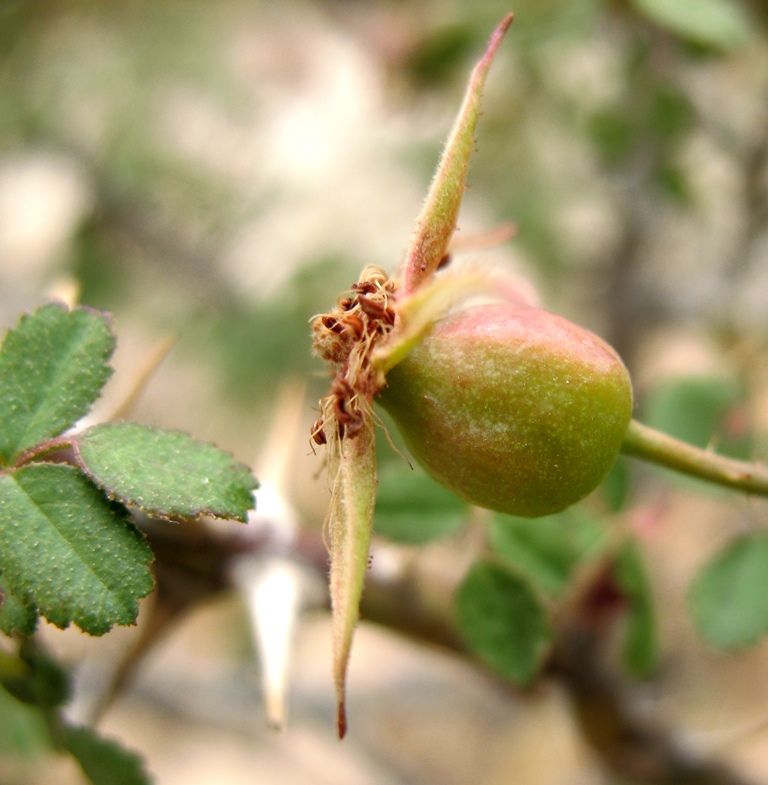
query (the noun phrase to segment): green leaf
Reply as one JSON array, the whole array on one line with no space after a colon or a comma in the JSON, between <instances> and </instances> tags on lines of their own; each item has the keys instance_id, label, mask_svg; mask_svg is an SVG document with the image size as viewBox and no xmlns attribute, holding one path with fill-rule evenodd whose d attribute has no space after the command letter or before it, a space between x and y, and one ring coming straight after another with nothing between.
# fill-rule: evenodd
<instances>
[{"instance_id":1,"label":"green leaf","mask_svg":"<svg viewBox=\"0 0 768 785\"><path fill-rule=\"evenodd\" d=\"M10 589L22 602L34 604L47 619L61 628L74 622L85 631L95 635L102 634L115 624L133 624L138 611L138 599L152 591L153 581L147 566L153 556L142 535L131 522L125 509L110 502L75 468L59 464L34 464L0 476L0 570Z\"/></svg>"},{"instance_id":2,"label":"green leaf","mask_svg":"<svg viewBox=\"0 0 768 785\"><path fill-rule=\"evenodd\" d=\"M465 522L468 508L458 497L432 480L420 469L412 469L386 471L380 478L376 505L374 526L376 533L397 542L419 544L454 533Z\"/></svg>"},{"instance_id":3,"label":"green leaf","mask_svg":"<svg viewBox=\"0 0 768 785\"><path fill-rule=\"evenodd\" d=\"M741 46L749 39L751 28L750 20L743 6L733 0L632 0L639 11L661 26L682 37L695 43L719 49L726 50Z\"/></svg>"},{"instance_id":4,"label":"green leaf","mask_svg":"<svg viewBox=\"0 0 768 785\"><path fill-rule=\"evenodd\" d=\"M737 649L751 645L768 632L768 532L757 532L737 538L712 559L699 573L691 585L689 600L695 626L703 638L712 644L724 649Z\"/></svg>"},{"instance_id":5,"label":"green leaf","mask_svg":"<svg viewBox=\"0 0 768 785\"><path fill-rule=\"evenodd\" d=\"M85 727L76 727L66 726L63 745L77 760L85 774L93 785L148 785L153 781L145 770L142 758L135 753L124 748L116 741L98 736L92 729Z\"/></svg>"},{"instance_id":6,"label":"green leaf","mask_svg":"<svg viewBox=\"0 0 768 785\"><path fill-rule=\"evenodd\" d=\"M625 507L631 493L631 478L626 459L619 455L600 487L600 493L609 510L614 513L619 512Z\"/></svg>"},{"instance_id":7,"label":"green leaf","mask_svg":"<svg viewBox=\"0 0 768 785\"><path fill-rule=\"evenodd\" d=\"M575 569L581 561L595 553L605 541L606 530L591 517L578 508L571 508L559 514L532 519L498 515L492 519L489 534L491 545L500 556L532 581L541 591L553 596L560 594L567 586Z\"/></svg>"},{"instance_id":8,"label":"green leaf","mask_svg":"<svg viewBox=\"0 0 768 785\"><path fill-rule=\"evenodd\" d=\"M41 755L52 748L50 737L44 718L39 708L31 706L17 699L4 689L0 689L0 756L7 760L7 755L16 755L20 757L32 759L39 759Z\"/></svg>"},{"instance_id":9,"label":"green leaf","mask_svg":"<svg viewBox=\"0 0 768 785\"><path fill-rule=\"evenodd\" d=\"M0 594L5 598L0 609L0 630L7 635L18 633L30 637L34 632L37 624L38 614L35 606L22 603L8 588L2 576L0 574Z\"/></svg>"},{"instance_id":10,"label":"green leaf","mask_svg":"<svg viewBox=\"0 0 768 785\"><path fill-rule=\"evenodd\" d=\"M114 349L115 340L105 316L86 309L67 310L63 305L49 304L22 318L18 326L7 334L0 351L0 465L11 463L25 450L66 430L88 412L111 372L108 361Z\"/></svg>"},{"instance_id":11,"label":"green leaf","mask_svg":"<svg viewBox=\"0 0 768 785\"><path fill-rule=\"evenodd\" d=\"M456 599L456 610L458 627L468 646L474 653L502 675L516 683L525 685L531 682L538 670L551 642L553 633L546 611L538 598L526 582L500 566L488 561L478 561L471 568L459 589Z\"/></svg>"},{"instance_id":12,"label":"green leaf","mask_svg":"<svg viewBox=\"0 0 768 785\"><path fill-rule=\"evenodd\" d=\"M193 517L204 514L220 518L230 518L243 521L254 504L252 491L258 484L247 467L213 445L198 441L182 432L159 429L132 423L97 425L73 437L72 441L86 474L111 497L155 515Z\"/></svg>"},{"instance_id":13,"label":"green leaf","mask_svg":"<svg viewBox=\"0 0 768 785\"><path fill-rule=\"evenodd\" d=\"M16 672L2 676L2 683L6 690L16 698L24 703L48 710L61 706L71 698L71 691L68 675L52 657L33 639L26 639L21 648L18 662L21 667Z\"/></svg>"},{"instance_id":14,"label":"green leaf","mask_svg":"<svg viewBox=\"0 0 768 785\"><path fill-rule=\"evenodd\" d=\"M67 673L33 640L26 640L21 648L20 656L14 664L10 663L0 669L2 685L6 691L0 690L0 753L10 746L12 751L39 753L53 748L52 740L58 749L63 748L75 757L89 780L96 785L147 785L152 781L144 771L142 761L137 755L124 749L117 742L99 737L92 729L72 726L63 721L61 713L55 710L70 699L70 687ZM9 739L10 734L17 738Z\"/></svg>"},{"instance_id":15,"label":"green leaf","mask_svg":"<svg viewBox=\"0 0 768 785\"><path fill-rule=\"evenodd\" d=\"M657 624L651 588L637 544L629 540L618 553L615 568L615 577L629 604L625 637L623 649L623 660L629 672L638 677L648 676L657 666L658 658Z\"/></svg>"}]
</instances>

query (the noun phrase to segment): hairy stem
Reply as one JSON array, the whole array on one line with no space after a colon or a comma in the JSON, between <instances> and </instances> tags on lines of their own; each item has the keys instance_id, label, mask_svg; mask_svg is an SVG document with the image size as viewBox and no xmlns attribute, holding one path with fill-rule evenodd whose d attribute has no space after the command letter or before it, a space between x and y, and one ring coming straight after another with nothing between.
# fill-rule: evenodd
<instances>
[{"instance_id":1,"label":"hairy stem","mask_svg":"<svg viewBox=\"0 0 768 785\"><path fill-rule=\"evenodd\" d=\"M755 494L768 497L768 467L759 464L740 461L723 456L711 451L697 448L640 423L632 419L622 445L622 452L630 456L651 462L717 484Z\"/></svg>"}]
</instances>

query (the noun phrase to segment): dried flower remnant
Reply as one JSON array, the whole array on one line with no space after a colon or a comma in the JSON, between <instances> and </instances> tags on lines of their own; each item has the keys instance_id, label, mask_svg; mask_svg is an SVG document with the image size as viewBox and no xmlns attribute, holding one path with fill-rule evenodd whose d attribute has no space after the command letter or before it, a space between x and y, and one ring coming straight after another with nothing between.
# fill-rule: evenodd
<instances>
[{"instance_id":1,"label":"dried flower remnant","mask_svg":"<svg viewBox=\"0 0 768 785\"><path fill-rule=\"evenodd\" d=\"M316 353L330 364L332 378L331 391L320 403L321 419L312 426L313 440L323 431L331 444L345 437L353 438L360 433L367 418L371 417L373 395L378 390L372 360L373 351L393 330L395 323L395 284L381 267L369 266L363 272L360 280L338 298L335 308L328 313L315 316L312 321L313 347Z\"/></svg>"}]
</instances>

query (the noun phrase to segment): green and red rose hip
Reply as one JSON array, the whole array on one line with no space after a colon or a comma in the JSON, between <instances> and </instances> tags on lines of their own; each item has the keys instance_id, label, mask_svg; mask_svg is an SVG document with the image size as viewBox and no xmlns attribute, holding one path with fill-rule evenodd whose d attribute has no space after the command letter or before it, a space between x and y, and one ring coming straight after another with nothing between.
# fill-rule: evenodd
<instances>
[{"instance_id":1,"label":"green and red rose hip","mask_svg":"<svg viewBox=\"0 0 768 785\"><path fill-rule=\"evenodd\" d=\"M594 334L558 316L536 308L505 303L479 305L454 313L437 322L406 358L387 374L387 383L378 400L393 417L414 457L434 478L471 503L513 515L536 517L560 511L587 495L602 481L616 458L632 415L632 388L628 373L615 351Z\"/></svg>"}]
</instances>

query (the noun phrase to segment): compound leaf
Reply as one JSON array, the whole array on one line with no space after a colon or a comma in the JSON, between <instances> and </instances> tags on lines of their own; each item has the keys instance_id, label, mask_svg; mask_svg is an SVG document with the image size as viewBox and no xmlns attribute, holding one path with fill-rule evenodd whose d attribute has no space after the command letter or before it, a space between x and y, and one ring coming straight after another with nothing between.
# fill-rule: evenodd
<instances>
[{"instance_id":1,"label":"compound leaf","mask_svg":"<svg viewBox=\"0 0 768 785\"><path fill-rule=\"evenodd\" d=\"M193 517L203 514L243 521L254 504L252 491L258 484L247 467L222 450L193 438L182 432L160 429L133 423L115 423L94 426L73 437L72 443L82 464L83 471L111 497L155 515Z\"/></svg>"},{"instance_id":2,"label":"compound leaf","mask_svg":"<svg viewBox=\"0 0 768 785\"><path fill-rule=\"evenodd\" d=\"M459 589L456 599L456 610L458 627L470 649L498 672L515 683L524 685L530 683L536 674L552 639L552 630L547 613L540 600L525 581L498 565L488 561L478 561L471 568Z\"/></svg>"},{"instance_id":3,"label":"compound leaf","mask_svg":"<svg viewBox=\"0 0 768 785\"><path fill-rule=\"evenodd\" d=\"M766 589L765 579L768 574L768 532L758 532L738 538L715 556L699 573L692 584L689 597L694 622L703 639L723 649L736 649L751 645L768 632L768 593Z\"/></svg>"},{"instance_id":4,"label":"compound leaf","mask_svg":"<svg viewBox=\"0 0 768 785\"><path fill-rule=\"evenodd\" d=\"M21 602L35 605L43 616L61 628L73 622L90 634L103 634L115 624L133 624L138 611L138 599L152 591L153 583L148 567L152 554L142 535L132 524L125 509L110 502L76 468L59 464L32 464L0 476L0 570L11 591Z\"/></svg>"},{"instance_id":5,"label":"compound leaf","mask_svg":"<svg viewBox=\"0 0 768 785\"><path fill-rule=\"evenodd\" d=\"M23 451L66 430L88 412L111 372L108 361L114 349L115 340L106 317L102 314L82 308L71 310L60 304L49 304L22 318L17 327L8 332L0 350L0 463L11 464Z\"/></svg>"}]
</instances>

